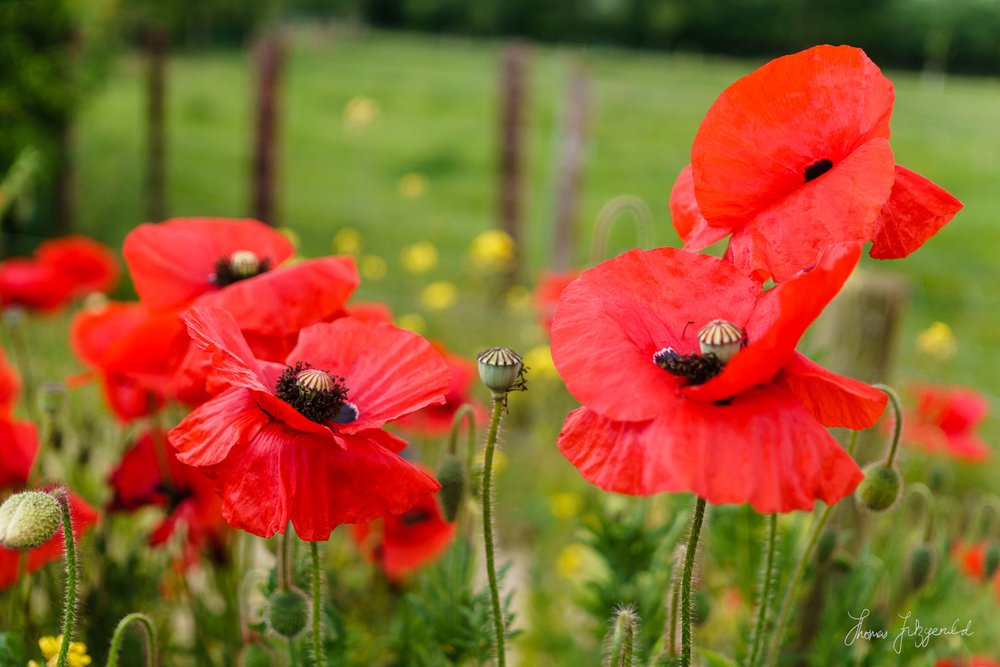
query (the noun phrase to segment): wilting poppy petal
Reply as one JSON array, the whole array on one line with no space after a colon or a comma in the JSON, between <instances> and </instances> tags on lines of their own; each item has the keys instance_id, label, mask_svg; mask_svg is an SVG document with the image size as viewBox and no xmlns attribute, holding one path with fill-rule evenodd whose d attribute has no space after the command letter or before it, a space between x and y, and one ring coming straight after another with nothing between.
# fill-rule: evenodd
<instances>
[{"instance_id":1,"label":"wilting poppy petal","mask_svg":"<svg viewBox=\"0 0 1000 667\"><path fill-rule=\"evenodd\" d=\"M178 460L189 465L204 466L214 465L226 458L237 443L251 439L270 421L269 417L259 409L250 390L239 386L234 386L198 407L180 422L169 434L169 442L178 451Z\"/></svg>"},{"instance_id":2,"label":"wilting poppy petal","mask_svg":"<svg viewBox=\"0 0 1000 667\"><path fill-rule=\"evenodd\" d=\"M870 385L832 372L818 365L799 353L795 353L784 366L777 377L777 381L785 386L825 427L843 427L859 430L872 427L884 411L888 398L884 392Z\"/></svg>"},{"instance_id":3,"label":"wilting poppy petal","mask_svg":"<svg viewBox=\"0 0 1000 667\"><path fill-rule=\"evenodd\" d=\"M670 196L670 206L673 225L684 245L684 249L694 252L699 251L711 245L729 234L730 230L724 227L714 227L708 224L699 209L694 189L694 182L691 165L689 164L683 168L673 186Z\"/></svg>"},{"instance_id":4,"label":"wilting poppy petal","mask_svg":"<svg viewBox=\"0 0 1000 667\"><path fill-rule=\"evenodd\" d=\"M329 323L320 323L307 327L300 332L297 345L285 361L290 365L306 360L316 368L344 378L348 391L348 400L357 406L358 414L355 420L338 428L338 432L349 433L379 427L392 420L429 405L443 403L443 394L448 390L449 370L438 352L423 338L413 333L385 323L366 323L348 317Z\"/></svg>"},{"instance_id":5,"label":"wilting poppy petal","mask_svg":"<svg viewBox=\"0 0 1000 667\"><path fill-rule=\"evenodd\" d=\"M649 251L632 250L583 273L581 277L563 291L552 332L552 357L568 389L581 403L600 413L620 420L643 420L662 414L678 400L677 391L681 379L662 370L653 361L654 353L669 346L684 355L698 350L697 331L708 322L721 317L740 327L744 326L756 301L757 285L733 266L717 258L665 247Z\"/></svg>"},{"instance_id":6,"label":"wilting poppy petal","mask_svg":"<svg viewBox=\"0 0 1000 667\"><path fill-rule=\"evenodd\" d=\"M761 514L811 509L817 498L829 504L852 492L863 476L857 465L819 423L785 389L772 386L746 391L726 405L683 400L669 415L646 422L614 422L583 407L570 414L557 441L563 453L585 478L605 490L644 495L660 492L690 491L712 503L749 503Z\"/></svg>"},{"instance_id":7,"label":"wilting poppy petal","mask_svg":"<svg viewBox=\"0 0 1000 667\"><path fill-rule=\"evenodd\" d=\"M964 204L938 185L902 166L895 165L895 179L890 197L884 206L877 221L870 256L879 259L903 258L913 252L951 220Z\"/></svg>"},{"instance_id":8,"label":"wilting poppy petal","mask_svg":"<svg viewBox=\"0 0 1000 667\"><path fill-rule=\"evenodd\" d=\"M132 230L125 239L123 253L136 290L143 302L153 307L166 309L182 307L201 294L219 289L213 281L215 266L220 259L227 259L237 251L249 251L261 260L267 260L271 268L276 267L294 254L294 248L289 240L279 232L258 221L211 218L180 218L158 223L145 223Z\"/></svg>"}]
</instances>

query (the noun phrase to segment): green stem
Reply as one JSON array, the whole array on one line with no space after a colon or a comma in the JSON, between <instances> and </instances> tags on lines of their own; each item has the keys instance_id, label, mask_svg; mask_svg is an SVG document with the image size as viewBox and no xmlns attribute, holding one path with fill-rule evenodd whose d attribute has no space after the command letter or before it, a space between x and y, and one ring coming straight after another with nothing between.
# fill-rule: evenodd
<instances>
[{"instance_id":1,"label":"green stem","mask_svg":"<svg viewBox=\"0 0 1000 667\"><path fill-rule=\"evenodd\" d=\"M885 462L887 466L891 467L893 463L897 450L901 435L902 427L902 406L900 398L893 388L883 384L875 384L874 387L886 393L889 398L894 410L895 422L891 446L888 456Z\"/></svg>"},{"instance_id":2,"label":"green stem","mask_svg":"<svg viewBox=\"0 0 1000 667\"><path fill-rule=\"evenodd\" d=\"M133 622L139 625L145 632L147 643L147 666L151 667L155 665L158 651L156 631L151 620L146 614L136 612L128 615L121 619L113 633L107 667L117 667L120 650L126 628Z\"/></svg>"},{"instance_id":3,"label":"green stem","mask_svg":"<svg viewBox=\"0 0 1000 667\"><path fill-rule=\"evenodd\" d=\"M501 418L504 409L505 395L494 395L491 422L484 455L482 485L482 507L485 556L492 603L498 667L505 667L505 636L495 564L492 508L492 471L494 451Z\"/></svg>"},{"instance_id":4,"label":"green stem","mask_svg":"<svg viewBox=\"0 0 1000 667\"><path fill-rule=\"evenodd\" d=\"M681 586L681 667L690 667L692 652L692 634L691 629L693 604L691 586L699 539L705 512L706 502L703 498L697 497L694 512L685 558Z\"/></svg>"},{"instance_id":5,"label":"green stem","mask_svg":"<svg viewBox=\"0 0 1000 667\"><path fill-rule=\"evenodd\" d=\"M322 667L326 664L326 660L322 638L321 593L321 577L322 573L320 563L319 546L317 542L310 542L312 569L311 585L312 601L312 638L314 659L317 666Z\"/></svg>"},{"instance_id":6,"label":"green stem","mask_svg":"<svg viewBox=\"0 0 1000 667\"><path fill-rule=\"evenodd\" d=\"M858 444L860 431L854 430L852 433L847 449L847 453L849 457L853 458Z\"/></svg>"},{"instance_id":7,"label":"green stem","mask_svg":"<svg viewBox=\"0 0 1000 667\"><path fill-rule=\"evenodd\" d=\"M39 438L39 445L29 469L28 476L25 485L26 488L31 488L37 485L38 479L41 469L42 462L48 451L50 450L54 432L53 419L51 415L46 414L40 416L42 431Z\"/></svg>"},{"instance_id":8,"label":"green stem","mask_svg":"<svg viewBox=\"0 0 1000 667\"><path fill-rule=\"evenodd\" d=\"M53 494L59 502L62 512L62 520L65 544L66 582L62 636L63 638L57 660L57 667L68 667L69 650L75 628L78 578L78 564L76 554L76 548L70 511L69 498L65 491L59 490Z\"/></svg>"},{"instance_id":9,"label":"green stem","mask_svg":"<svg viewBox=\"0 0 1000 667\"><path fill-rule=\"evenodd\" d=\"M753 633L751 654L748 667L754 667L757 663L759 653L766 626L768 606L770 602L774 561L777 537L777 515L772 513L769 517L769 528L768 533L766 563L763 575L764 577L756 624Z\"/></svg>"},{"instance_id":10,"label":"green stem","mask_svg":"<svg viewBox=\"0 0 1000 667\"><path fill-rule=\"evenodd\" d=\"M448 443L448 453L453 455L457 454L457 446L458 436L462 422L464 419L467 425L468 439L468 450L470 458L475 448L476 442L476 428L475 410L471 404L466 403L460 406L454 415Z\"/></svg>"},{"instance_id":11,"label":"green stem","mask_svg":"<svg viewBox=\"0 0 1000 667\"><path fill-rule=\"evenodd\" d=\"M291 529L290 521L286 526L285 532L281 535L280 542L278 546L278 571L279 585L281 589L286 591L290 589L292 577L291 572L291 557L290 555L291 539L290 533Z\"/></svg>"}]
</instances>

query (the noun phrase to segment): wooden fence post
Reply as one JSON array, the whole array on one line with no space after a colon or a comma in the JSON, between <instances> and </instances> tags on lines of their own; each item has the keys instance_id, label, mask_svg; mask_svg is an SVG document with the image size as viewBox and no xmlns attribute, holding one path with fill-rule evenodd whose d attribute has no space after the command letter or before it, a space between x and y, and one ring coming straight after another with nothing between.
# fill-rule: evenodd
<instances>
[{"instance_id":1,"label":"wooden fence post","mask_svg":"<svg viewBox=\"0 0 1000 667\"><path fill-rule=\"evenodd\" d=\"M501 58L500 121L499 210L500 226L515 242L515 255L505 278L505 287L512 285L520 272L524 240L522 232L523 198L524 124L526 102L526 75L528 55L527 47L521 44L511 44L503 50Z\"/></svg>"},{"instance_id":2,"label":"wooden fence post","mask_svg":"<svg viewBox=\"0 0 1000 667\"><path fill-rule=\"evenodd\" d=\"M280 30L276 28L266 32L254 47L255 73L256 77L254 141L252 162L251 205L252 217L276 226L278 222L275 200L275 185L278 155L277 137L281 80L285 57L285 43Z\"/></svg>"},{"instance_id":3,"label":"wooden fence post","mask_svg":"<svg viewBox=\"0 0 1000 667\"><path fill-rule=\"evenodd\" d=\"M564 271L572 268L579 238L579 208L587 135L589 96L589 83L587 74L583 66L578 63L573 66L563 117L560 156L556 187L556 202L550 268L556 271Z\"/></svg>"},{"instance_id":4,"label":"wooden fence post","mask_svg":"<svg viewBox=\"0 0 1000 667\"><path fill-rule=\"evenodd\" d=\"M162 220L167 216L166 187L166 70L169 45L169 36L165 27L155 23L146 30L143 44L147 60L147 166L146 179L147 201L147 217L149 221L157 222Z\"/></svg>"}]
</instances>

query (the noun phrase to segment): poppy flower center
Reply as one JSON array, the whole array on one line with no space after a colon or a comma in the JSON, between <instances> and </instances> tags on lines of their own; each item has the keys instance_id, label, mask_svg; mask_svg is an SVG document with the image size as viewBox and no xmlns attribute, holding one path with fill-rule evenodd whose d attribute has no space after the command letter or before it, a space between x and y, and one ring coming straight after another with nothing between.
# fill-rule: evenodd
<instances>
[{"instance_id":1,"label":"poppy flower center","mask_svg":"<svg viewBox=\"0 0 1000 667\"><path fill-rule=\"evenodd\" d=\"M805 182L809 182L817 178L828 171L834 166L831 160L827 158L823 158L806 167L805 172Z\"/></svg>"},{"instance_id":2,"label":"poppy flower center","mask_svg":"<svg viewBox=\"0 0 1000 667\"><path fill-rule=\"evenodd\" d=\"M671 347L662 348L653 355L653 360L656 365L670 373L685 378L684 386L703 384L720 373L726 364L746 343L746 336L740 328L725 320L718 319L708 322L698 333L700 352L685 355L679 353Z\"/></svg>"},{"instance_id":3,"label":"poppy flower center","mask_svg":"<svg viewBox=\"0 0 1000 667\"><path fill-rule=\"evenodd\" d=\"M323 423L331 420L341 423L349 423L357 419L358 411L355 405L347 401L348 391L343 378L312 367L309 363L300 361L291 366L287 366L277 381L275 394L289 404L305 417L318 423Z\"/></svg>"},{"instance_id":4,"label":"poppy flower center","mask_svg":"<svg viewBox=\"0 0 1000 667\"><path fill-rule=\"evenodd\" d=\"M422 523L431 519L431 515L428 511L420 509L416 509L405 512L397 517L403 525L414 525Z\"/></svg>"},{"instance_id":5,"label":"poppy flower center","mask_svg":"<svg viewBox=\"0 0 1000 667\"><path fill-rule=\"evenodd\" d=\"M219 287L224 287L230 284L256 276L269 270L271 262L269 258L259 258L254 252L247 250L237 250L227 257L223 257L216 261L212 282Z\"/></svg>"}]
</instances>

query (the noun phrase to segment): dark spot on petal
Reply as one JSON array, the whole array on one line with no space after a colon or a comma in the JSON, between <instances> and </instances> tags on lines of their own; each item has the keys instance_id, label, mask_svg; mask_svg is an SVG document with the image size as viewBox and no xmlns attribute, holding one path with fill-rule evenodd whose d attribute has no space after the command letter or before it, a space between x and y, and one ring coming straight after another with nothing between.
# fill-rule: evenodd
<instances>
[{"instance_id":1,"label":"dark spot on petal","mask_svg":"<svg viewBox=\"0 0 1000 667\"><path fill-rule=\"evenodd\" d=\"M817 178L828 171L834 166L830 159L824 158L813 163L805 169L805 181L809 182Z\"/></svg>"}]
</instances>

